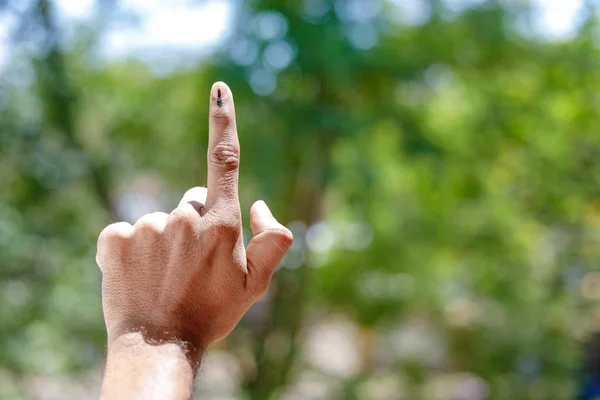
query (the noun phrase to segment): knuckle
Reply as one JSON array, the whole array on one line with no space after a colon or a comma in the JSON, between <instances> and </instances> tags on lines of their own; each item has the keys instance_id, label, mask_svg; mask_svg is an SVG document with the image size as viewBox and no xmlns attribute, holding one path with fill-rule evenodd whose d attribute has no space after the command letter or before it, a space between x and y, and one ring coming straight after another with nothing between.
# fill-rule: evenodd
<instances>
[{"instance_id":1,"label":"knuckle","mask_svg":"<svg viewBox=\"0 0 600 400\"><path fill-rule=\"evenodd\" d=\"M103 229L98 238L96 253L96 262L102 272L105 272L105 266L125 251L129 244L133 234L133 228L129 223L123 222L119 222L110 225Z\"/></svg>"},{"instance_id":2,"label":"knuckle","mask_svg":"<svg viewBox=\"0 0 600 400\"><path fill-rule=\"evenodd\" d=\"M195 226L197 222L198 214L193 208L177 208L169 217L169 224L175 227L184 228L191 228Z\"/></svg>"},{"instance_id":3,"label":"knuckle","mask_svg":"<svg viewBox=\"0 0 600 400\"><path fill-rule=\"evenodd\" d=\"M211 163L222 168L226 170L234 170L239 167L240 153L238 146L231 144L226 144L222 143L215 146L210 157Z\"/></svg>"},{"instance_id":4,"label":"knuckle","mask_svg":"<svg viewBox=\"0 0 600 400\"><path fill-rule=\"evenodd\" d=\"M288 229L286 228L282 228L284 229L278 229L275 233L276 241L278 246L285 252L290 248L293 242L293 236L292 232Z\"/></svg>"},{"instance_id":5,"label":"knuckle","mask_svg":"<svg viewBox=\"0 0 600 400\"><path fill-rule=\"evenodd\" d=\"M163 221L164 221L166 214L158 212L144 215L136 222L135 226L136 232L137 230L154 234L159 234L162 232L164 225Z\"/></svg>"},{"instance_id":6,"label":"knuckle","mask_svg":"<svg viewBox=\"0 0 600 400\"><path fill-rule=\"evenodd\" d=\"M127 241L131 236L132 230L132 226L128 223L124 222L120 222L109 225L105 228L101 232L98 239L98 243L121 241Z\"/></svg>"},{"instance_id":7,"label":"knuckle","mask_svg":"<svg viewBox=\"0 0 600 400\"><path fill-rule=\"evenodd\" d=\"M284 227L279 228L271 229L265 232L263 232L265 240L269 241L272 248L278 252L283 256L287 252L291 246L293 242L293 236L290 230Z\"/></svg>"},{"instance_id":8,"label":"knuckle","mask_svg":"<svg viewBox=\"0 0 600 400\"><path fill-rule=\"evenodd\" d=\"M214 122L218 125L219 129L224 130L229 129L232 125L234 119L233 117L227 108L228 108L225 104L224 107L217 108L213 109L212 117Z\"/></svg>"}]
</instances>

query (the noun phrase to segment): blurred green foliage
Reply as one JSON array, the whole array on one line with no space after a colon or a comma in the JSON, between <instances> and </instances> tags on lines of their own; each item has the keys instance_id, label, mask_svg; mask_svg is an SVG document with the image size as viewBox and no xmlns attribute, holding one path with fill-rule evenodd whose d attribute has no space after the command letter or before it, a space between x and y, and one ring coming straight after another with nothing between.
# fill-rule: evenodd
<instances>
[{"instance_id":1,"label":"blurred green foliage","mask_svg":"<svg viewBox=\"0 0 600 400\"><path fill-rule=\"evenodd\" d=\"M597 325L600 277L593 273L600 258L600 138L598 130L600 70L595 17L591 11L576 38L552 43L520 33L515 21L528 10L491 0L450 16L441 2L430 0L431 17L421 24L401 24L391 2L368 1L376 12L364 20L345 13L343 3L262 0L243 3L228 42L216 54L191 67L160 75L143 62L132 60L94 64L93 50L101 27L81 27L80 39L67 49L58 39L62 29L53 18L51 3L42 0L23 17L24 32L34 31L43 38L43 56L36 56L25 44L33 40L25 34L16 43L23 48L3 76L0 103L0 297L0 393L13 399L27 394L25 377L32 374L65 375L97 366L103 357L105 339L100 299L100 274L94 263L96 236L103 226L127 214L118 206L129 193L143 193L171 209L186 188L205 183L208 91L214 80L225 80L234 91L242 154L240 198L245 217L253 200L264 198L280 220L295 227L295 247L274 279L268 298L258 304L220 349L234 355L242 367L236 398L447 399L439 376L466 373L479 378L489 392L489 399L572 399L580 361L577 343ZM358 334L359 370L333 377L306 358L304 342L316 320L352 320ZM308 370L333 383L328 395L283 396ZM411 355L393 349L384 338L414 328L425 344ZM367 386L383 373L396 379L397 394L372 395ZM256 34L261 19L283 29L277 34ZM258 59L243 59L256 50Z\"/></svg>"}]
</instances>

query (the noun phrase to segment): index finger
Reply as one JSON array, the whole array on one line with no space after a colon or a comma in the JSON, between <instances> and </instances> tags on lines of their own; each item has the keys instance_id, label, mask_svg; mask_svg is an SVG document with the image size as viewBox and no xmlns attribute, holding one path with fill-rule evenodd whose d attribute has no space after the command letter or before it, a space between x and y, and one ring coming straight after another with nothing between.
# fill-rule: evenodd
<instances>
[{"instance_id":1,"label":"index finger","mask_svg":"<svg viewBox=\"0 0 600 400\"><path fill-rule=\"evenodd\" d=\"M212 85L209 112L209 141L207 158L208 162L208 175L207 179L208 195L205 207L209 210L211 206L222 201L238 203L238 172L240 153L235 117L233 97L229 87L223 82L217 82Z\"/></svg>"}]
</instances>

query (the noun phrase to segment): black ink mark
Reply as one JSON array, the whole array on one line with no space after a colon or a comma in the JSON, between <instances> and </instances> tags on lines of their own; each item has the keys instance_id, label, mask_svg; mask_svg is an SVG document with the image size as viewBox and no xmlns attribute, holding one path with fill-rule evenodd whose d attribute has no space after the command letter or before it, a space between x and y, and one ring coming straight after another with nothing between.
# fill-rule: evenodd
<instances>
[{"instance_id":1,"label":"black ink mark","mask_svg":"<svg viewBox=\"0 0 600 400\"><path fill-rule=\"evenodd\" d=\"M221 107L222 105L221 90L219 89L217 89L217 103L218 107Z\"/></svg>"}]
</instances>

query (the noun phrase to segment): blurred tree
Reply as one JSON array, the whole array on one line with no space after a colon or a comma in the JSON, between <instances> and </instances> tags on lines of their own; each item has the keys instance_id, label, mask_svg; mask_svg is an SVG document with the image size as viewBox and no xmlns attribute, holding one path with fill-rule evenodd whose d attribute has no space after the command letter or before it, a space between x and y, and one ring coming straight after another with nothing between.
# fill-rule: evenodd
<instances>
[{"instance_id":1,"label":"blurred tree","mask_svg":"<svg viewBox=\"0 0 600 400\"><path fill-rule=\"evenodd\" d=\"M94 365L103 355L103 329L99 300L99 274L93 266L95 235L113 218L132 216L125 199L150 193L167 208L175 206L174 197L188 187L204 183L206 141L206 98L212 80L225 80L234 90L243 158L240 193L244 213L256 198L263 197L282 221L291 223L297 242L273 280L269 296L255 308L223 346L241 360L243 393L252 399L281 398L307 370L325 376L336 388L328 398L380 398L369 394L369 384L387 372L409 398L436 398L442 375L467 374L485 382L491 399L565 399L573 395L573 378L580 363L575 343L596 324L599 275L593 272L598 261L600 139L597 134L599 75L595 15L591 10L575 38L561 42L546 42L522 29L529 9L504 2L478 2L457 12L444 1L422 1L422 17L411 20L398 2L309 0L290 2L267 0L240 3L231 37L218 54L193 68L158 77L145 63L129 60L92 66L94 40L64 47L48 1L41 0L21 18L22 50L4 77L0 111L0 169L6 189L0 194L0 292L6 305L0 311L0 358L11 371L57 373ZM337 375L311 360L305 344L313 323L342 315L358 324L359 370Z\"/></svg>"}]
</instances>

